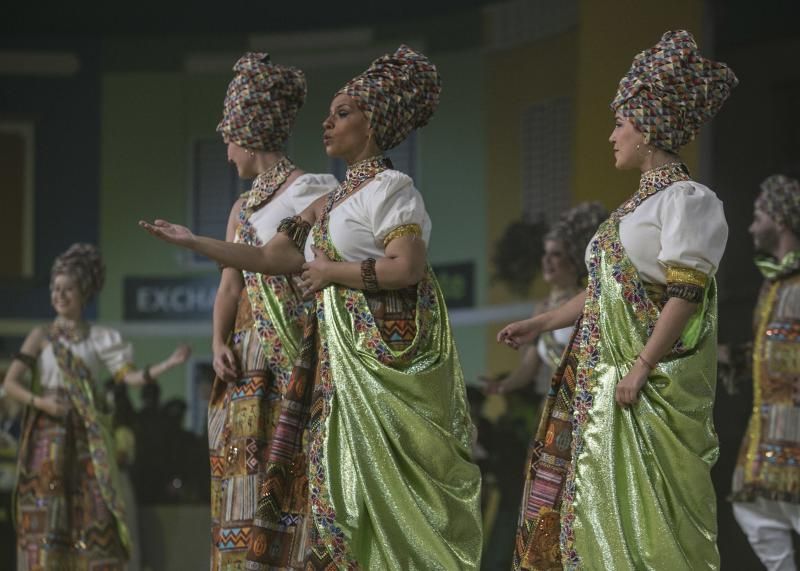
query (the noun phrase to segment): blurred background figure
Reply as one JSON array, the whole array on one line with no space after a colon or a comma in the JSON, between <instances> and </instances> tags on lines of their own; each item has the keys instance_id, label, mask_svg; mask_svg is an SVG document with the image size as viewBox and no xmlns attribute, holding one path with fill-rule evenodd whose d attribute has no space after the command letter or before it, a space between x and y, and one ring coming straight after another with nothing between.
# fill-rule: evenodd
<instances>
[{"instance_id":1,"label":"blurred background figure","mask_svg":"<svg viewBox=\"0 0 800 571\"><path fill-rule=\"evenodd\" d=\"M587 271L584 257L587 245L600 223L606 218L608 213L599 202L581 204L562 213L557 222L548 230L543 239L541 260L538 265L533 259L529 261L530 266L540 270L541 278L549 290L546 298L537 300L534 315L548 311L563 304L585 288ZM542 333L533 344L527 345L522 351L522 362L510 373L500 378L482 377L487 392L502 394L522 388L533 382L535 394L541 397L549 392L552 374L560 362L562 354L571 335L573 326ZM519 247L502 239L497 248L507 248L512 251ZM494 260L502 259L501 253L497 252ZM512 283L513 272L507 279ZM509 269L514 272L514 265ZM496 273L496 277L504 279Z\"/></svg>"},{"instance_id":2,"label":"blurred background figure","mask_svg":"<svg viewBox=\"0 0 800 571\"><path fill-rule=\"evenodd\" d=\"M765 279L753 316L754 336L752 372L753 384L753 408L745 437L742 443L733 477L732 496L735 517L764 566L771 571L796 569L793 534L800 533L800 400L797 395L800 378L800 241L800 181L783 175L773 175L764 180L754 206L753 221L749 228L757 253L756 264Z\"/></svg>"},{"instance_id":3,"label":"blurred background figure","mask_svg":"<svg viewBox=\"0 0 800 571\"><path fill-rule=\"evenodd\" d=\"M18 456L19 473L16 494L17 534L17 564L20 569L90 567L98 563L122 570L130 556L131 538L125 517L125 500L116 458L109 406L98 377L104 369L112 373L116 382L139 386L154 382L159 375L184 362L189 354L188 348L182 347L161 363L138 370L132 363L132 348L115 330L84 321L84 308L102 288L105 280L105 266L97 248L90 244L76 243L55 259L51 272L51 303L58 317L48 326L38 327L29 333L6 373L4 387L8 396L27 406Z\"/></svg>"}]
</instances>

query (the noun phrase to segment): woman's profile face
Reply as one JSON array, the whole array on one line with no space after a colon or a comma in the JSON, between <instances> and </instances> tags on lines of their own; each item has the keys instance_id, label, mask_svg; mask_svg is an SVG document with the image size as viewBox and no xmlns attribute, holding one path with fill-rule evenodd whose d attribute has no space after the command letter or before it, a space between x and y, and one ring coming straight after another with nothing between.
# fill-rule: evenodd
<instances>
[{"instance_id":1,"label":"woman's profile face","mask_svg":"<svg viewBox=\"0 0 800 571\"><path fill-rule=\"evenodd\" d=\"M562 240L544 240L544 252L541 259L542 267L542 274L544 281L549 285L554 286L570 286L576 284L578 280L578 276L576 268L569 258L566 248Z\"/></svg>"},{"instance_id":2,"label":"woman's profile face","mask_svg":"<svg viewBox=\"0 0 800 571\"><path fill-rule=\"evenodd\" d=\"M323 131L323 142L327 156L345 160L348 164L355 162L356 158L363 154L369 143L370 126L366 116L358 107L354 99L348 95L342 93L335 96L331 103L329 114L322 123Z\"/></svg>"},{"instance_id":3,"label":"woman's profile face","mask_svg":"<svg viewBox=\"0 0 800 571\"><path fill-rule=\"evenodd\" d=\"M227 141L227 157L229 163L233 163L236 167L238 176L245 179L251 179L258 175L256 171L255 158L250 151L230 141Z\"/></svg>"},{"instance_id":4,"label":"woman's profile face","mask_svg":"<svg viewBox=\"0 0 800 571\"><path fill-rule=\"evenodd\" d=\"M613 147L616 168L622 170L641 168L647 153L643 134L636 128L632 121L619 114L615 115L615 126L609 138L609 141Z\"/></svg>"}]
</instances>

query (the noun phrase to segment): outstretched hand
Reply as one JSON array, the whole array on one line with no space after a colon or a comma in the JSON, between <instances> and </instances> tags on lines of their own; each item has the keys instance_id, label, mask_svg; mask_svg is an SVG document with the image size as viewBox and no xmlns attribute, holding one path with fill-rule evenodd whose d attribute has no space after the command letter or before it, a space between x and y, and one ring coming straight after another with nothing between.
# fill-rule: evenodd
<instances>
[{"instance_id":1,"label":"outstretched hand","mask_svg":"<svg viewBox=\"0 0 800 571\"><path fill-rule=\"evenodd\" d=\"M186 362L190 356L192 351L190 346L185 344L179 344L173 352L168 359L172 365L178 365L182 364Z\"/></svg>"},{"instance_id":2,"label":"outstretched hand","mask_svg":"<svg viewBox=\"0 0 800 571\"><path fill-rule=\"evenodd\" d=\"M187 227L171 223L161 219L156 219L152 224L142 220L139 221L139 225L152 235L164 241L184 247L188 247L196 237Z\"/></svg>"},{"instance_id":3,"label":"outstretched hand","mask_svg":"<svg viewBox=\"0 0 800 571\"><path fill-rule=\"evenodd\" d=\"M503 343L516 350L522 345L534 342L541 332L540 327L535 318L532 318L512 323L503 328L497 335L496 339L498 343Z\"/></svg>"}]
</instances>

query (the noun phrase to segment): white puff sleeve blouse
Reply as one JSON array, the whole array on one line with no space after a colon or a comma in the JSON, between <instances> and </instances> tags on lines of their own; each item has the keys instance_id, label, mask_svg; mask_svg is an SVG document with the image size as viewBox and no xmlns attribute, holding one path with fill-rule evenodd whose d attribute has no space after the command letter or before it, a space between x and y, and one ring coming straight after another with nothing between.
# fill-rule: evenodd
<instances>
[{"instance_id":1,"label":"white puff sleeve blouse","mask_svg":"<svg viewBox=\"0 0 800 571\"><path fill-rule=\"evenodd\" d=\"M107 378L113 377L118 379L133 368L133 349L130 343L124 341L118 331L104 326L96 325L91 325L87 337L77 342L63 341L68 348L87 365L92 374L94 382L100 384ZM38 358L38 370L42 387L50 389L57 388L63 388L65 384L64 376L59 366L50 343L42 351Z\"/></svg>"},{"instance_id":2,"label":"white puff sleeve blouse","mask_svg":"<svg viewBox=\"0 0 800 571\"><path fill-rule=\"evenodd\" d=\"M680 181L673 184L644 201L638 208L621 219L619 228L620 238L628 256L645 282L665 285L672 282L674 273L689 270L688 274L712 277L718 268L727 242L728 228L721 202L712 190L694 181Z\"/></svg>"},{"instance_id":3,"label":"white puff sleeve blouse","mask_svg":"<svg viewBox=\"0 0 800 571\"><path fill-rule=\"evenodd\" d=\"M397 170L386 170L378 174L370 181L332 209L328 221L331 240L345 261L360 261L371 257L376 258L385 256L385 241L398 229L412 225L417 225L421 232L421 237L428 245L431 229L431 222L425 207L422 195L415 187L411 178ZM305 256L308 261L315 259L312 249L313 238L310 234L305 244Z\"/></svg>"},{"instance_id":4,"label":"white puff sleeve blouse","mask_svg":"<svg viewBox=\"0 0 800 571\"><path fill-rule=\"evenodd\" d=\"M278 226L283 219L298 215L310 205L316 199L334 190L338 184L336 178L329 174L321 174L305 173L294 180L286 189L264 206L251 214L249 220L253 226L262 244L269 242L276 235Z\"/></svg>"}]
</instances>

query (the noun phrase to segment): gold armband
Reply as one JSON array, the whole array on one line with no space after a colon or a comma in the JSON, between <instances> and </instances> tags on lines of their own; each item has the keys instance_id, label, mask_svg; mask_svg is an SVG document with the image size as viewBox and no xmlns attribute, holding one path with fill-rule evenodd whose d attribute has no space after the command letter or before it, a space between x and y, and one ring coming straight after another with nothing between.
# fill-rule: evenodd
<instances>
[{"instance_id":1,"label":"gold armband","mask_svg":"<svg viewBox=\"0 0 800 571\"><path fill-rule=\"evenodd\" d=\"M701 303L703 298L708 279L707 275L699 270L676 266L668 266L666 269L667 291L667 297L677 297L693 303Z\"/></svg>"},{"instance_id":2,"label":"gold armband","mask_svg":"<svg viewBox=\"0 0 800 571\"><path fill-rule=\"evenodd\" d=\"M304 251L306 240L312 226L300 216L296 215L297 216L284 218L280 223L277 230L280 233L285 233L302 253Z\"/></svg>"}]
</instances>

